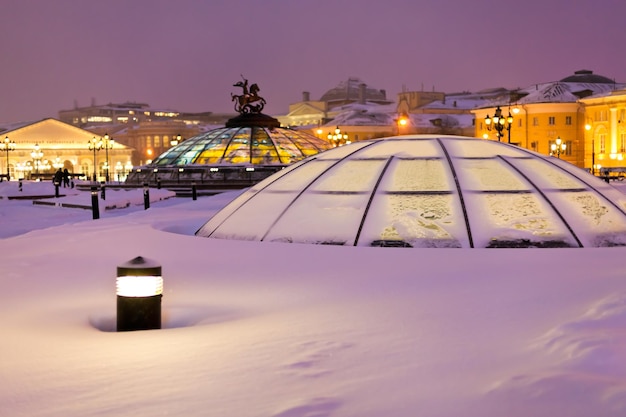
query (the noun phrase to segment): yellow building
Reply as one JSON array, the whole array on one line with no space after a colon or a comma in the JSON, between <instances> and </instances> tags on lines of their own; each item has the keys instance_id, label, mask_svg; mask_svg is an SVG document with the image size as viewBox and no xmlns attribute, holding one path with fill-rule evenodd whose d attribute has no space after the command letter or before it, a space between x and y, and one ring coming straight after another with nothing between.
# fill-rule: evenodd
<instances>
[{"instance_id":1,"label":"yellow building","mask_svg":"<svg viewBox=\"0 0 626 417\"><path fill-rule=\"evenodd\" d=\"M475 136L487 139L508 142L541 153L554 156L591 171L594 157L593 144L595 135L598 139L595 152L599 153L601 131L610 127L598 123L589 133L586 127L594 117L605 123L609 118L608 105L604 116L600 109L597 116L589 116L595 111L589 109L587 103L600 103L594 98L609 95L619 86L609 78L594 74L590 71L582 70L559 81L539 84L512 92L508 100L494 102L492 105L473 110L475 117ZM616 162L618 157L617 147L608 149L608 136L604 137L603 160L608 159L612 151ZM494 126L496 120L494 115L499 115L503 126L500 136ZM617 144L617 129L614 129L614 140ZM617 112L613 120L617 121Z\"/></svg>"},{"instance_id":2,"label":"yellow building","mask_svg":"<svg viewBox=\"0 0 626 417\"><path fill-rule=\"evenodd\" d=\"M612 169L617 171L626 172L626 90L622 89L602 95L586 98L579 100L584 104L585 110L584 128L586 141L589 145L589 150L585 155L585 168L595 165L596 173L601 172L606 169Z\"/></svg>"}]
</instances>

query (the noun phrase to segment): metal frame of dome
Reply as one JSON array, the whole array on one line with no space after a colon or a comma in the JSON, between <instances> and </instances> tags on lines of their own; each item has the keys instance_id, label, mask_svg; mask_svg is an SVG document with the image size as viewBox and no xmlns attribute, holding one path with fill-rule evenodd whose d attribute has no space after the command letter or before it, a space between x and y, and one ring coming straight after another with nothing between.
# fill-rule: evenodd
<instances>
[{"instance_id":1,"label":"metal frame of dome","mask_svg":"<svg viewBox=\"0 0 626 417\"><path fill-rule=\"evenodd\" d=\"M321 153L291 166L247 190L205 223L195 234L204 237L266 241L363 246L458 248L555 247L626 246L626 197L611 186L567 162L508 144L459 136L412 135L359 142Z\"/></svg>"}]
</instances>

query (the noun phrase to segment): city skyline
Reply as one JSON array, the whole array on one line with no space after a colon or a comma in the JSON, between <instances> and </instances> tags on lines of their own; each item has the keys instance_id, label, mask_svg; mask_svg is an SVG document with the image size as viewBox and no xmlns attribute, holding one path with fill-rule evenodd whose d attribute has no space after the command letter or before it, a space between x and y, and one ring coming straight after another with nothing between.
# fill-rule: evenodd
<instances>
[{"instance_id":1,"label":"city skyline","mask_svg":"<svg viewBox=\"0 0 626 417\"><path fill-rule=\"evenodd\" d=\"M5 22L0 29L0 54L5 57L0 85L0 122L7 123L57 117L59 111L83 106L131 101L149 103L151 107L189 112L234 113L230 95L241 92L232 85L244 76L261 87L260 95L267 99L266 114L285 114L290 104L301 101L303 91L309 91L312 101L351 76L360 78L371 87L385 90L389 99L395 102L400 91L434 90L449 93L499 87L512 89L560 79L584 68L622 83L626 81L626 57L618 53L626 37L619 24L626 3L618 0L604 0L601 5L585 0L574 5L563 0L533 1L511 5L489 0L466 2L461 0L414 2L406 0L374 1L322 1L304 4L281 1L257 2L246 0L209 5L186 0L175 3L165 1L107 2L61 0L25 2L10 0L3 3Z\"/></svg>"}]
</instances>

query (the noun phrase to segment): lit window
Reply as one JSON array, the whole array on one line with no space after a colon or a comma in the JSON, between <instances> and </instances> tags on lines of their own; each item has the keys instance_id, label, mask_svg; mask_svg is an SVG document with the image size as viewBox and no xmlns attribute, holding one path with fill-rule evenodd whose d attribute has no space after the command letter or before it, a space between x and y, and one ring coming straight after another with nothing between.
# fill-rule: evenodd
<instances>
[{"instance_id":1,"label":"lit window","mask_svg":"<svg viewBox=\"0 0 626 417\"><path fill-rule=\"evenodd\" d=\"M606 138L605 134L601 134L599 135L600 149L600 153L605 153Z\"/></svg>"}]
</instances>

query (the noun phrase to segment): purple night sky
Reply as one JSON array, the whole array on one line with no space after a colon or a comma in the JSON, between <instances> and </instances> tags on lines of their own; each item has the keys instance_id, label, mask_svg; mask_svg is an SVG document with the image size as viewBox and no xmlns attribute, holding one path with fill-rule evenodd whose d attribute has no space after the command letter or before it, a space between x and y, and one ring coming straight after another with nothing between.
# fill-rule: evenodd
<instances>
[{"instance_id":1,"label":"purple night sky","mask_svg":"<svg viewBox=\"0 0 626 417\"><path fill-rule=\"evenodd\" d=\"M0 82L0 122L28 121L57 116L57 111L85 105L130 101L150 103L151 107L191 112L234 112L229 93L241 93L231 85L240 79L240 73L261 88L260 94L268 101L264 113L285 114L290 103L301 101L303 91L309 91L313 100L352 75L374 88L385 90L392 101L402 89L453 92L498 87L514 88L560 79L583 68L626 83L626 33L622 19L626 11L625 0L532 0L513 2L489 0L327 0L305 1L283 0L135 0L3 0L1 9L0 44L2 67Z\"/></svg>"}]
</instances>

